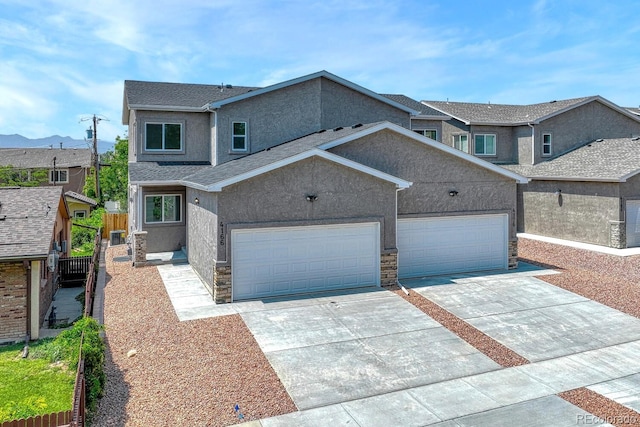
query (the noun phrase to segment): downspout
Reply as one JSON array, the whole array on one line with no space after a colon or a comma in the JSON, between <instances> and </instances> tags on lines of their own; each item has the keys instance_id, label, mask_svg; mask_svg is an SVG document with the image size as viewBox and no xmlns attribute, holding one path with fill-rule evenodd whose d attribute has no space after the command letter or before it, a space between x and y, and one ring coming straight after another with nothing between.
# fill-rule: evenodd
<instances>
[{"instance_id":1,"label":"downspout","mask_svg":"<svg viewBox=\"0 0 640 427\"><path fill-rule=\"evenodd\" d=\"M530 123L527 123L530 128L531 126L531 164L534 165L535 163L535 132L534 125Z\"/></svg>"},{"instance_id":2,"label":"downspout","mask_svg":"<svg viewBox=\"0 0 640 427\"><path fill-rule=\"evenodd\" d=\"M218 120L217 113L217 109L211 109L210 104L206 104L204 111L207 112L213 113L213 120L210 120L210 128L216 131L211 133L210 137L211 149L211 165L216 167L217 163L217 135L218 127L217 118Z\"/></svg>"},{"instance_id":3,"label":"downspout","mask_svg":"<svg viewBox=\"0 0 640 427\"><path fill-rule=\"evenodd\" d=\"M398 230L397 232L398 216L398 192L404 189L400 188L396 188L395 209L395 220L394 224L396 229L395 231L396 241L396 251L397 249L397 244L398 236L397 238ZM398 274L399 272L397 260L398 258L399 252L398 250L396 257L396 271L397 281L396 279L397 284L406 295L409 295L409 291L403 286L399 280Z\"/></svg>"},{"instance_id":4,"label":"downspout","mask_svg":"<svg viewBox=\"0 0 640 427\"><path fill-rule=\"evenodd\" d=\"M26 327L25 346L23 350L23 358L27 357L28 353L28 342L30 341L31 323L31 319L32 315L31 310L31 282L32 284L31 275L31 265L30 261L23 260L23 265L26 271L27 282L26 305Z\"/></svg>"}]
</instances>

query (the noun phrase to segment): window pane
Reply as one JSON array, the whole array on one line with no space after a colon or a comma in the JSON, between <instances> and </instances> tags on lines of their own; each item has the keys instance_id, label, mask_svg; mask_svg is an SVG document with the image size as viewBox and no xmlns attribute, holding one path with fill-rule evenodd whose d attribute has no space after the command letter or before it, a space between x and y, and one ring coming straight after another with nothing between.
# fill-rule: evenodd
<instances>
[{"instance_id":1,"label":"window pane","mask_svg":"<svg viewBox=\"0 0 640 427\"><path fill-rule=\"evenodd\" d=\"M495 154L496 150L495 141L495 135L485 135L486 154Z\"/></svg>"},{"instance_id":2,"label":"window pane","mask_svg":"<svg viewBox=\"0 0 640 427\"><path fill-rule=\"evenodd\" d=\"M239 136L241 135L246 136L246 123L244 122L234 122L233 125L233 135L235 136Z\"/></svg>"},{"instance_id":3,"label":"window pane","mask_svg":"<svg viewBox=\"0 0 640 427\"><path fill-rule=\"evenodd\" d=\"M484 135L475 135L475 150L476 154L483 154L485 153L484 140Z\"/></svg>"},{"instance_id":4,"label":"window pane","mask_svg":"<svg viewBox=\"0 0 640 427\"><path fill-rule=\"evenodd\" d=\"M181 150L181 124L165 124L165 149L170 150Z\"/></svg>"},{"instance_id":5,"label":"window pane","mask_svg":"<svg viewBox=\"0 0 640 427\"><path fill-rule=\"evenodd\" d=\"M424 134L425 136L434 140L436 140L436 130L426 130Z\"/></svg>"},{"instance_id":6,"label":"window pane","mask_svg":"<svg viewBox=\"0 0 640 427\"><path fill-rule=\"evenodd\" d=\"M179 200L180 200L179 196L164 196L164 221L180 221L180 209Z\"/></svg>"},{"instance_id":7,"label":"window pane","mask_svg":"<svg viewBox=\"0 0 640 427\"><path fill-rule=\"evenodd\" d=\"M466 135L460 135L460 150L467 152L469 151L468 142L468 136Z\"/></svg>"},{"instance_id":8,"label":"window pane","mask_svg":"<svg viewBox=\"0 0 640 427\"><path fill-rule=\"evenodd\" d=\"M244 136L234 136L233 139L233 150L246 150L246 146L245 142L246 140Z\"/></svg>"},{"instance_id":9,"label":"window pane","mask_svg":"<svg viewBox=\"0 0 640 427\"><path fill-rule=\"evenodd\" d=\"M162 124L146 124L146 149L162 149Z\"/></svg>"},{"instance_id":10,"label":"window pane","mask_svg":"<svg viewBox=\"0 0 640 427\"><path fill-rule=\"evenodd\" d=\"M59 181L62 182L66 182L68 181L68 177L66 169L65 171L59 171Z\"/></svg>"},{"instance_id":11,"label":"window pane","mask_svg":"<svg viewBox=\"0 0 640 427\"><path fill-rule=\"evenodd\" d=\"M147 223L156 222L162 222L162 196L145 196L145 220Z\"/></svg>"}]
</instances>

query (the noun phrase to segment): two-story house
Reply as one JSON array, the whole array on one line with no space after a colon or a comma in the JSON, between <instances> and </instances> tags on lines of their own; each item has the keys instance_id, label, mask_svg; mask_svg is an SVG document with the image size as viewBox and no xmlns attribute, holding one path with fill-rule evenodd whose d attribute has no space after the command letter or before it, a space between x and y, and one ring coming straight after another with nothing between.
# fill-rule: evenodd
<instances>
[{"instance_id":1,"label":"two-story house","mask_svg":"<svg viewBox=\"0 0 640 427\"><path fill-rule=\"evenodd\" d=\"M441 142L528 177L530 182L519 186L518 231L618 248L640 246L640 156L638 136L640 136L640 116L631 109L622 108L599 96L592 96L530 105L511 105L468 103L441 101L422 101L425 105L451 117L447 120L432 120L433 125L442 125Z\"/></svg>"},{"instance_id":2,"label":"two-story house","mask_svg":"<svg viewBox=\"0 0 640 427\"><path fill-rule=\"evenodd\" d=\"M416 102L419 109L379 94L327 72L323 71L262 88L125 81L123 123L129 126L129 210L134 259L141 263L144 253L186 249L189 262L207 285L217 302L365 286L396 284L397 278L486 269L505 269L516 266L516 184L527 182L522 176L430 139L435 135L413 130L432 118L448 118Z\"/></svg>"}]
</instances>

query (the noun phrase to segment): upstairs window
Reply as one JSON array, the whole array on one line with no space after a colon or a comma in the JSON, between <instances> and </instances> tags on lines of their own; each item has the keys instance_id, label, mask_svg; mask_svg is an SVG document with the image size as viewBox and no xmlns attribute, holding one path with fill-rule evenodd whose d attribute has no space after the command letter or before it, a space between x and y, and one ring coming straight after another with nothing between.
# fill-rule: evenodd
<instances>
[{"instance_id":1,"label":"upstairs window","mask_svg":"<svg viewBox=\"0 0 640 427\"><path fill-rule=\"evenodd\" d=\"M496 155L496 135L492 134L476 134L474 138L475 146L475 154L480 155Z\"/></svg>"},{"instance_id":2,"label":"upstairs window","mask_svg":"<svg viewBox=\"0 0 640 427\"><path fill-rule=\"evenodd\" d=\"M552 154L552 135L549 133L544 133L542 136L542 155L545 156L551 156Z\"/></svg>"},{"instance_id":3,"label":"upstairs window","mask_svg":"<svg viewBox=\"0 0 640 427\"><path fill-rule=\"evenodd\" d=\"M145 134L145 150L152 151L178 151L182 150L182 124L178 123L146 123Z\"/></svg>"},{"instance_id":4,"label":"upstairs window","mask_svg":"<svg viewBox=\"0 0 640 427\"><path fill-rule=\"evenodd\" d=\"M420 134L431 139L436 140L437 140L437 131L434 129L426 129L424 130L414 130L415 132Z\"/></svg>"},{"instance_id":5,"label":"upstairs window","mask_svg":"<svg viewBox=\"0 0 640 427\"><path fill-rule=\"evenodd\" d=\"M162 223L181 222L181 195L170 195L149 195L145 196L145 223Z\"/></svg>"},{"instance_id":6,"label":"upstairs window","mask_svg":"<svg viewBox=\"0 0 640 427\"><path fill-rule=\"evenodd\" d=\"M49 178L49 182L53 184L60 183L68 183L68 170L64 169L56 169L54 170L50 170Z\"/></svg>"},{"instance_id":7,"label":"upstairs window","mask_svg":"<svg viewBox=\"0 0 640 427\"><path fill-rule=\"evenodd\" d=\"M238 151L243 152L248 151L248 141L247 122L232 122L232 151Z\"/></svg>"},{"instance_id":8,"label":"upstairs window","mask_svg":"<svg viewBox=\"0 0 640 427\"><path fill-rule=\"evenodd\" d=\"M469 152L468 135L466 134L457 134L459 135L454 135L452 136L453 142L453 147L457 149L467 153Z\"/></svg>"}]
</instances>

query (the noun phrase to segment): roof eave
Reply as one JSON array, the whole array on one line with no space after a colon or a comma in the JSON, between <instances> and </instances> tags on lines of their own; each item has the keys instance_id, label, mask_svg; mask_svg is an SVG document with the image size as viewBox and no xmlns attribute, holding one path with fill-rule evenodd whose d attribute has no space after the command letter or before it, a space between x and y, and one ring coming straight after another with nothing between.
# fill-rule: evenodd
<instances>
[{"instance_id":1,"label":"roof eave","mask_svg":"<svg viewBox=\"0 0 640 427\"><path fill-rule=\"evenodd\" d=\"M626 178L608 178L588 177L584 177L576 176L572 177L562 176L530 176L528 180L549 181L571 181L594 182L602 182L617 183L626 181Z\"/></svg>"}]
</instances>

